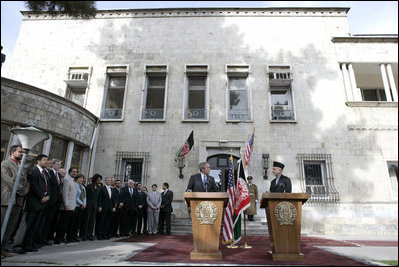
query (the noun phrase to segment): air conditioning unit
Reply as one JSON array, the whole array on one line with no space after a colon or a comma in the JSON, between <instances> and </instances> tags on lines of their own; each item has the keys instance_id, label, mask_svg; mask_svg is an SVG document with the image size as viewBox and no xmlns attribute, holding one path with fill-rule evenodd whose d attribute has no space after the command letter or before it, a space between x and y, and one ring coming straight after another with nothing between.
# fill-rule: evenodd
<instances>
[{"instance_id":1,"label":"air conditioning unit","mask_svg":"<svg viewBox=\"0 0 399 267\"><path fill-rule=\"evenodd\" d=\"M275 86L287 86L291 85L293 79L292 78L292 74L289 72L271 72L269 73L270 85Z\"/></svg>"},{"instance_id":2,"label":"air conditioning unit","mask_svg":"<svg viewBox=\"0 0 399 267\"><path fill-rule=\"evenodd\" d=\"M69 75L69 79L65 81L69 87L74 88L86 88L88 84L88 73L83 73L83 72L81 73L70 73Z\"/></svg>"},{"instance_id":3,"label":"air conditioning unit","mask_svg":"<svg viewBox=\"0 0 399 267\"><path fill-rule=\"evenodd\" d=\"M289 106L287 105L276 105L272 106L272 109L275 110L288 110L289 108Z\"/></svg>"}]
</instances>

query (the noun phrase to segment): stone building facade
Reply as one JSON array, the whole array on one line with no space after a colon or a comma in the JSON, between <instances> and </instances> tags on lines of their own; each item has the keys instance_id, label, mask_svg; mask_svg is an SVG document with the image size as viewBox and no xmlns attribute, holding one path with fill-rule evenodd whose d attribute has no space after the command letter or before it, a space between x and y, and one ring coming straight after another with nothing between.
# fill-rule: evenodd
<instances>
[{"instance_id":1,"label":"stone building facade","mask_svg":"<svg viewBox=\"0 0 399 267\"><path fill-rule=\"evenodd\" d=\"M224 191L226 185L228 155L239 158L251 134L255 131L254 148L248 170L261 192L267 191L273 178L270 169L274 160L285 163L284 173L292 179L293 192L309 192L310 199L303 209L302 233L325 234L397 234L397 201L398 132L397 95L398 73L397 35L351 36L347 19L348 8L185 8L180 9L116 10L99 11L94 19L86 20L71 19L61 15L51 17L45 13L22 12L24 17L10 70L4 76L42 89L76 103L100 120L91 142L85 142L91 161L85 163L88 177L96 172L124 180L133 179L149 186L168 182L174 194L174 214L179 217L187 217L183 196L190 175L197 173L199 162L210 161L214 175ZM194 148L185 158L182 179L174 155L192 131L194 132ZM46 118L33 123L52 124ZM90 123L93 134L96 127L94 118ZM2 79L2 112L3 108L3 83Z\"/></svg>"}]
</instances>

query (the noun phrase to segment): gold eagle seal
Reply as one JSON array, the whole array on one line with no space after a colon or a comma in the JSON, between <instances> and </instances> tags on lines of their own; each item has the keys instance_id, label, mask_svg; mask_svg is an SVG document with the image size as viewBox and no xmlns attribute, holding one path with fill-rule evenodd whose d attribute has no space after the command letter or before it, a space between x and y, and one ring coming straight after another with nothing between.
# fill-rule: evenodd
<instances>
[{"instance_id":1,"label":"gold eagle seal","mask_svg":"<svg viewBox=\"0 0 399 267\"><path fill-rule=\"evenodd\" d=\"M279 225L293 225L293 224L297 217L297 210L293 204L289 202L280 202L275 208L274 212L276 220L281 224Z\"/></svg>"},{"instance_id":2,"label":"gold eagle seal","mask_svg":"<svg viewBox=\"0 0 399 267\"><path fill-rule=\"evenodd\" d=\"M209 201L203 201L196 207L195 212L196 218L199 220L200 224L213 224L216 219L218 214L218 210L215 204Z\"/></svg>"}]
</instances>

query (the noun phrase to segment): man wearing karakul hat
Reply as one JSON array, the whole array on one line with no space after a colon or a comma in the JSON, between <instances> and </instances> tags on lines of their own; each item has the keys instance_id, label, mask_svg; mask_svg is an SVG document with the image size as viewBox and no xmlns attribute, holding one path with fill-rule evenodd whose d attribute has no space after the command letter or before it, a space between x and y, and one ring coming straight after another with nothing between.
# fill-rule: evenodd
<instances>
[{"instance_id":1,"label":"man wearing karakul hat","mask_svg":"<svg viewBox=\"0 0 399 267\"><path fill-rule=\"evenodd\" d=\"M276 179L272 180L270 187L270 192L283 193L291 193L292 189L291 179L286 176L282 175L283 167L284 169L284 164L274 161L273 166L272 172L276 177Z\"/></svg>"}]
</instances>

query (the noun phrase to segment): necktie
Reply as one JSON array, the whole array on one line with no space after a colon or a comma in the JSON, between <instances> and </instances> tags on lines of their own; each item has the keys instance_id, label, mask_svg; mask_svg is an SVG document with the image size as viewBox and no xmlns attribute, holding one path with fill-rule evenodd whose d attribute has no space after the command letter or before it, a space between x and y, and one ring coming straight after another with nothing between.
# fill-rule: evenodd
<instances>
[{"instance_id":1,"label":"necktie","mask_svg":"<svg viewBox=\"0 0 399 267\"><path fill-rule=\"evenodd\" d=\"M57 171L56 170L55 175L57 179L57 184L60 185L60 181L59 176Z\"/></svg>"},{"instance_id":2,"label":"necktie","mask_svg":"<svg viewBox=\"0 0 399 267\"><path fill-rule=\"evenodd\" d=\"M107 187L109 198L111 198L111 189L108 185Z\"/></svg>"},{"instance_id":3,"label":"necktie","mask_svg":"<svg viewBox=\"0 0 399 267\"><path fill-rule=\"evenodd\" d=\"M206 183L207 177L208 176L204 175L203 182L203 187L205 191L206 189Z\"/></svg>"},{"instance_id":4,"label":"necktie","mask_svg":"<svg viewBox=\"0 0 399 267\"><path fill-rule=\"evenodd\" d=\"M131 197L133 194L132 188L129 188L130 194Z\"/></svg>"},{"instance_id":5,"label":"necktie","mask_svg":"<svg viewBox=\"0 0 399 267\"><path fill-rule=\"evenodd\" d=\"M45 181L45 192L47 193L48 188L47 185L47 178L45 172L45 171L46 170L42 169L42 175Z\"/></svg>"},{"instance_id":6,"label":"necktie","mask_svg":"<svg viewBox=\"0 0 399 267\"><path fill-rule=\"evenodd\" d=\"M84 189L83 185L79 185L80 187L81 192L80 196L80 200L83 202L86 196L86 193Z\"/></svg>"}]
</instances>

